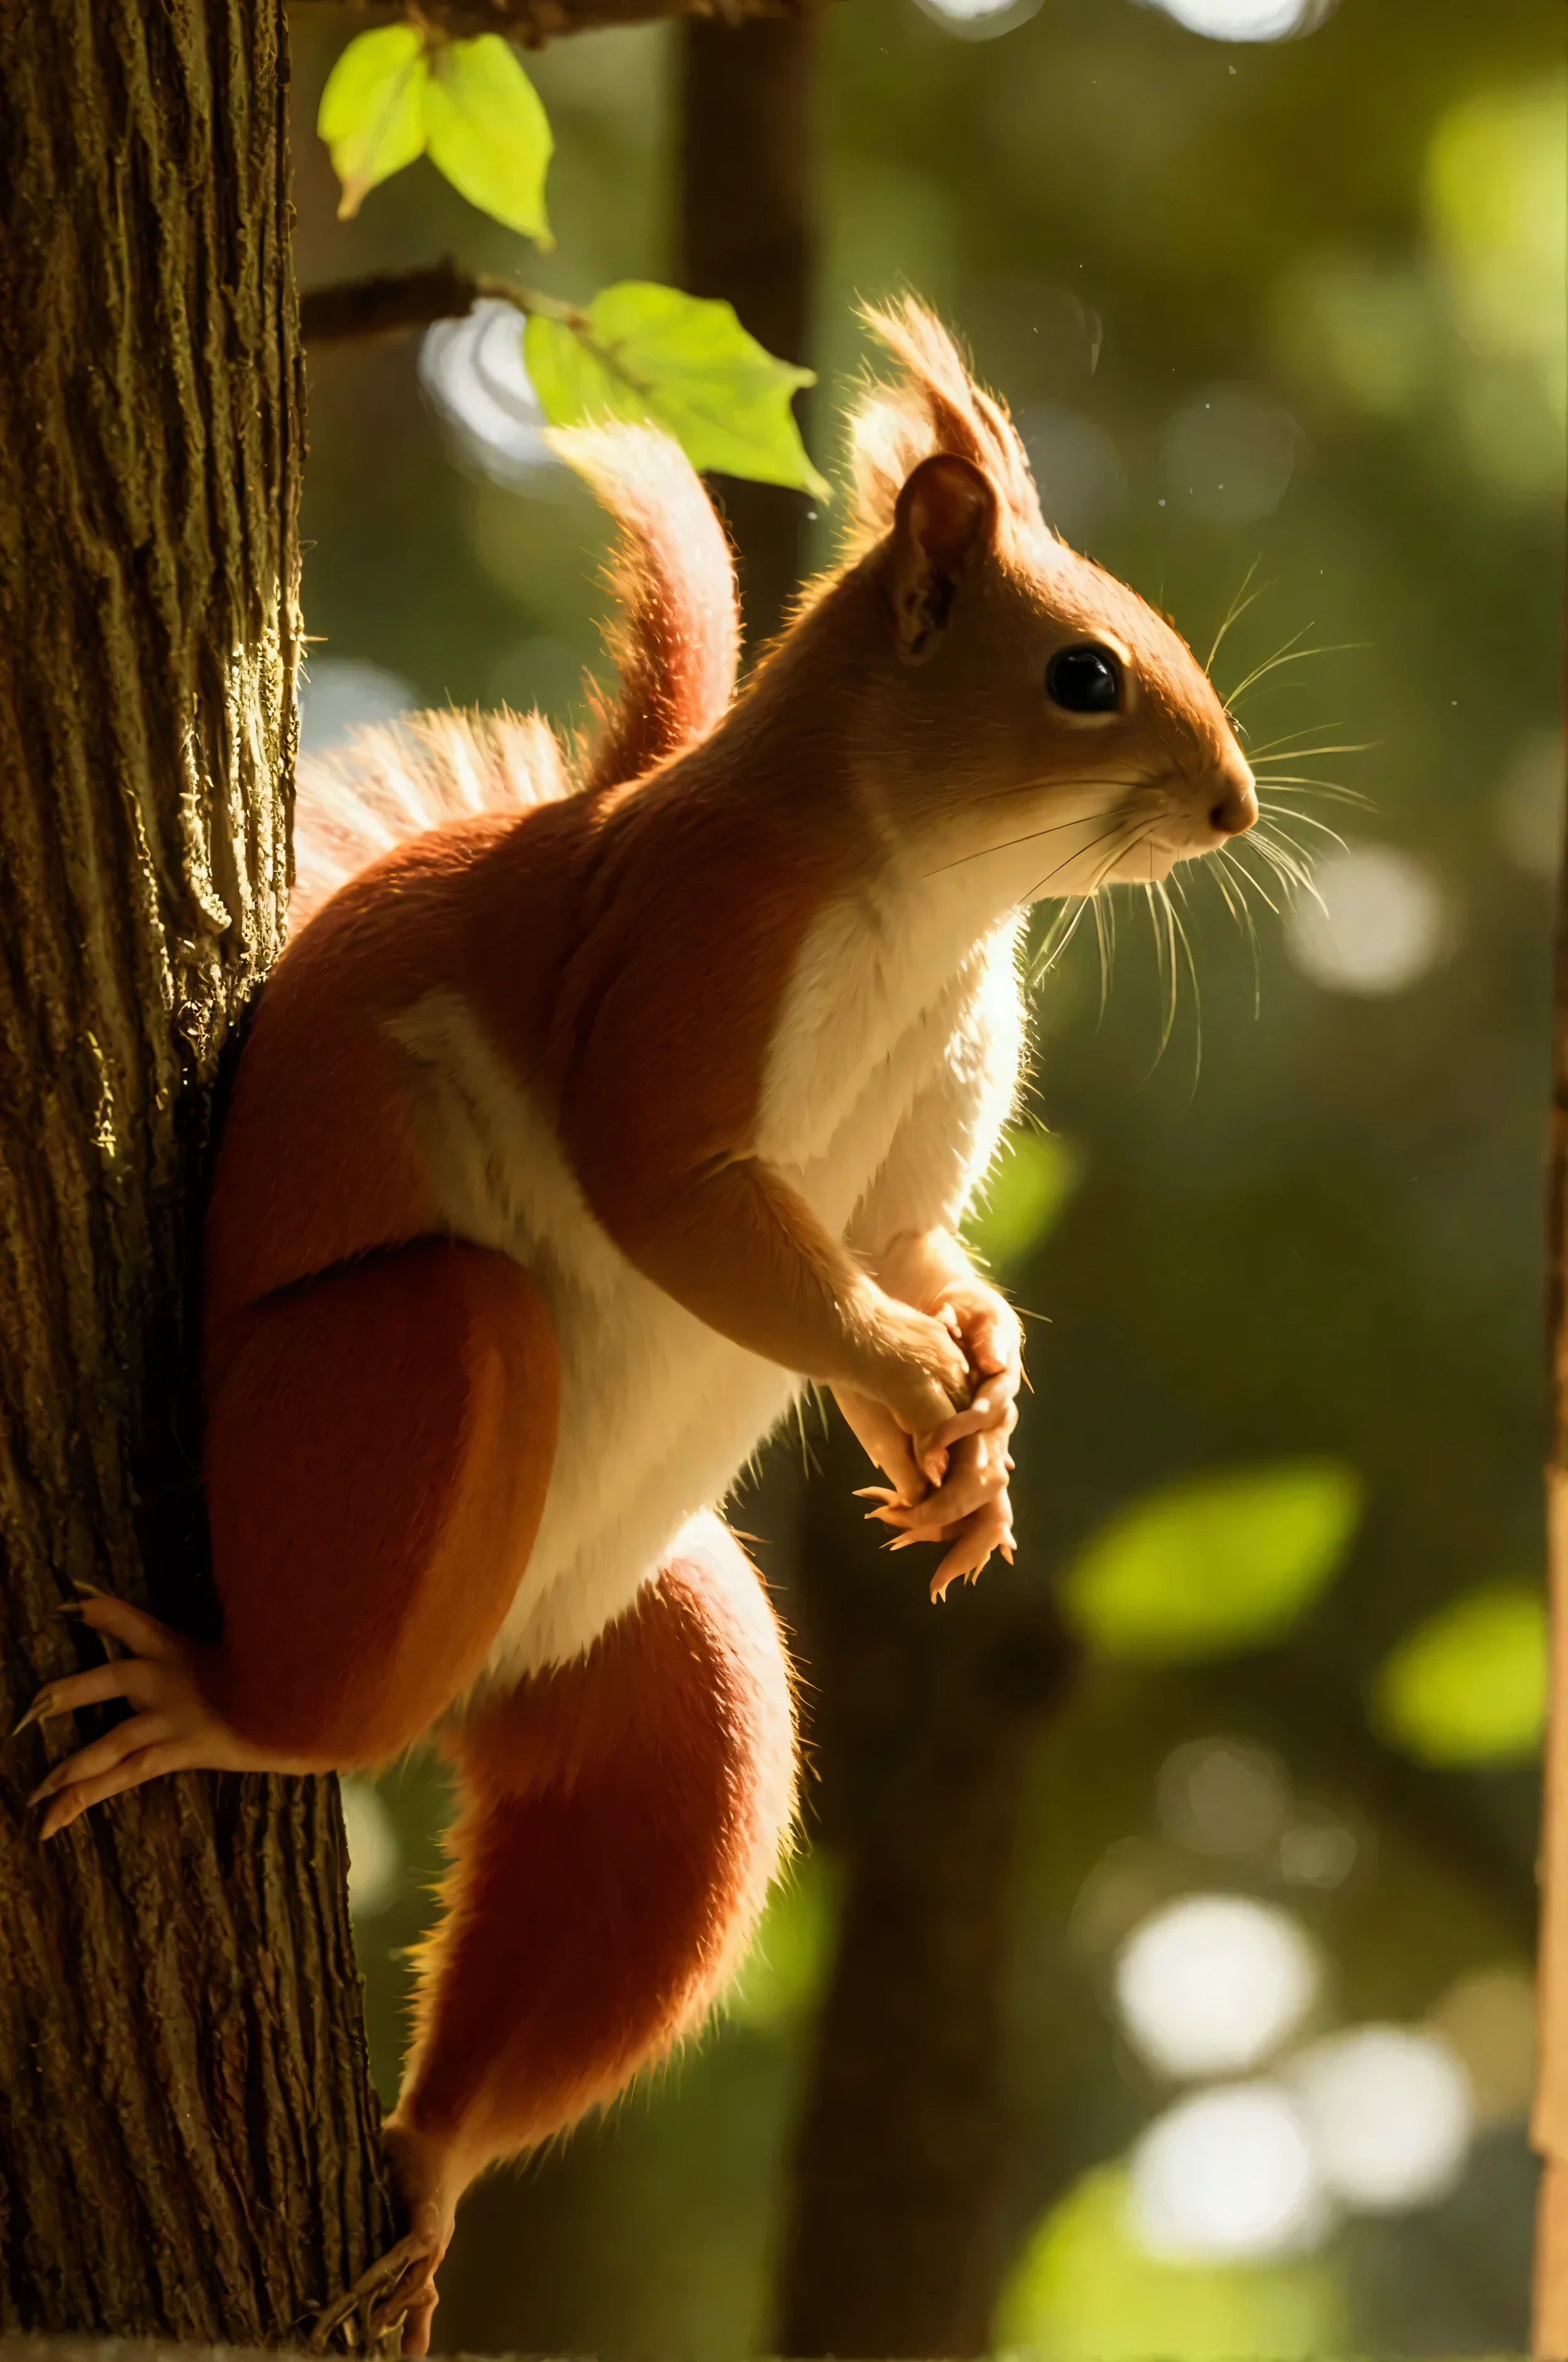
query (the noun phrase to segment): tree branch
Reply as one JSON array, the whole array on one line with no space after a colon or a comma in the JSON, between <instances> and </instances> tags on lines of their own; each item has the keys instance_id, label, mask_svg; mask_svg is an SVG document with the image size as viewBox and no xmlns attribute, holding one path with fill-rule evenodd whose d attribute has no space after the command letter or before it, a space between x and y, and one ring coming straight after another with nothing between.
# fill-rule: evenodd
<instances>
[{"instance_id":1,"label":"tree branch","mask_svg":"<svg viewBox=\"0 0 1568 2362\"><path fill-rule=\"evenodd\" d=\"M558 321L584 336L589 326L586 317L575 307L502 277L468 271L450 257L426 269L333 283L301 294L301 327L306 345L373 336L428 326L441 319L464 317L480 299L506 301L523 314L537 314Z\"/></svg>"},{"instance_id":2,"label":"tree branch","mask_svg":"<svg viewBox=\"0 0 1568 2362\"><path fill-rule=\"evenodd\" d=\"M421 15L452 34L467 37L493 31L529 48L543 47L549 39L580 31L618 28L679 17L712 18L737 25L757 19L815 15L821 0L421 0ZM402 15L401 8L376 8L377 17Z\"/></svg>"}]
</instances>

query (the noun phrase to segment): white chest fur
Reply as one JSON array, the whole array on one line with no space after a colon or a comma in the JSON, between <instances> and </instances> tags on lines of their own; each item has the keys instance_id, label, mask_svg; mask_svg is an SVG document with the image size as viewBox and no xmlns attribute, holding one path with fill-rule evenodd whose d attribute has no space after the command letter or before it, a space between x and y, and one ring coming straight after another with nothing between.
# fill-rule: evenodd
<instances>
[{"instance_id":1,"label":"white chest fur","mask_svg":"<svg viewBox=\"0 0 1568 2362\"><path fill-rule=\"evenodd\" d=\"M693 1514L718 1502L801 1391L799 1379L712 1331L629 1264L591 1212L545 1113L497 1057L464 1001L435 993L406 1012L394 1030L414 1065L421 1133L443 1213L454 1234L504 1252L529 1269L551 1312L560 1360L561 1428L546 1507L526 1574L491 1653L486 1672L504 1680L575 1658L629 1605ZM870 1252L893 1231L954 1220L991 1153L1013 1088L1020 1041L1013 926L981 947L932 938L891 915L849 907L824 914L806 948L775 1037L754 1148L794 1181L826 1226Z\"/></svg>"}]
</instances>

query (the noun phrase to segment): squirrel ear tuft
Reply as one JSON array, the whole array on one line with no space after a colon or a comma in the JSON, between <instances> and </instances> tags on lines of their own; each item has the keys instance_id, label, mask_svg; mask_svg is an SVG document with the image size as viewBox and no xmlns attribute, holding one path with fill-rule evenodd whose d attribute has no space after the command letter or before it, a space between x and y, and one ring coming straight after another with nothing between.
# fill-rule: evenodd
<instances>
[{"instance_id":1,"label":"squirrel ear tuft","mask_svg":"<svg viewBox=\"0 0 1568 2362\"><path fill-rule=\"evenodd\" d=\"M889 587L901 654L912 663L930 656L947 619L960 579L975 557L992 544L997 527L998 499L987 474L972 461L944 451L923 459L907 477L897 502L891 538Z\"/></svg>"}]
</instances>

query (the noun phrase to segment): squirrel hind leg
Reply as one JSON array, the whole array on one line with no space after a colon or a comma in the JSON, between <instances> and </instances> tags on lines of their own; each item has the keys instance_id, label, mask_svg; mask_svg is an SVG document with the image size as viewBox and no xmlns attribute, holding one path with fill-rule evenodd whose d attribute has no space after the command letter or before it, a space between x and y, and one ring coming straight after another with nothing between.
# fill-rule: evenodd
<instances>
[{"instance_id":1,"label":"squirrel hind leg","mask_svg":"<svg viewBox=\"0 0 1568 2362\"><path fill-rule=\"evenodd\" d=\"M213 1704L236 1733L298 1768L339 1769L389 1760L417 1738L475 1678L525 1570L553 1466L558 1406L558 1357L547 1312L526 1274L503 1254L437 1239L370 1256L239 1318L226 1336L208 1414L205 1468L216 1581L225 1628L207 1679Z\"/></svg>"},{"instance_id":2,"label":"squirrel hind leg","mask_svg":"<svg viewBox=\"0 0 1568 2362\"><path fill-rule=\"evenodd\" d=\"M794 1825L795 1760L792 1696L781 1637L756 1570L715 1516L694 1519L633 1607L580 1660L485 1699L447 1742L459 1770L466 1806L450 1841L456 1866L444 1892L447 1915L424 1953L415 2040L388 2138L408 2202L432 2203L448 2226L459 2190L487 2165L540 2145L615 2095L700 2025L742 1957Z\"/></svg>"}]
</instances>

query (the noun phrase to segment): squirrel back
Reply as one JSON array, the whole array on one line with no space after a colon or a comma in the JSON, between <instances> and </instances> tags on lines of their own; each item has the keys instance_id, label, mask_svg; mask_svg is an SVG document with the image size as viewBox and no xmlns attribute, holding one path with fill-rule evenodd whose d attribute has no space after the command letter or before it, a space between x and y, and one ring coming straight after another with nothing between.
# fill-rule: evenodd
<instances>
[{"instance_id":1,"label":"squirrel back","mask_svg":"<svg viewBox=\"0 0 1568 2362\"><path fill-rule=\"evenodd\" d=\"M447 822L488 815L514 815L576 792L628 782L705 737L728 709L736 679L739 631L734 566L722 527L690 463L669 438L646 427L609 426L561 431L551 437L561 458L584 478L621 528L606 580L620 611L606 637L621 678L618 697L591 692L591 726L569 750L539 713L432 712L393 724L363 729L344 750L300 759L297 778L291 932L296 933L343 886L400 844Z\"/></svg>"}]
</instances>

